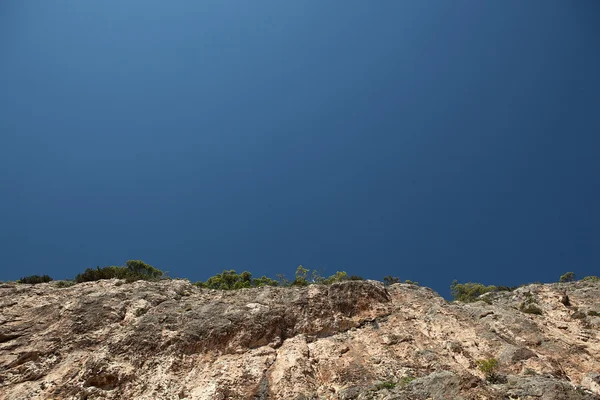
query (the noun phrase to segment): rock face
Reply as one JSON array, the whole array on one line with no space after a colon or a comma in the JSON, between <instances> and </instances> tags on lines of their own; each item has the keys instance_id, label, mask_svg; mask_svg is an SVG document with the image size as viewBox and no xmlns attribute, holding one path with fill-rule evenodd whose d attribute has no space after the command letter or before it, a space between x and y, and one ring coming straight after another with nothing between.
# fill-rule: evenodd
<instances>
[{"instance_id":1,"label":"rock face","mask_svg":"<svg viewBox=\"0 0 600 400\"><path fill-rule=\"evenodd\" d=\"M584 282L525 286L514 291L489 294L481 301L467 304L449 303L428 288L401 283L386 287L376 281L350 281L326 286L314 285L303 288L260 288L226 292L196 288L184 280L126 283L113 279L59 288L55 282L36 285L0 285L0 400L43 399L295 399L375 399L398 400L457 399L600 399L600 298L600 283ZM499 367L487 380L475 361L496 358ZM522 304L535 305L541 314L523 312ZM561 299L568 294L569 306Z\"/></svg>"}]
</instances>

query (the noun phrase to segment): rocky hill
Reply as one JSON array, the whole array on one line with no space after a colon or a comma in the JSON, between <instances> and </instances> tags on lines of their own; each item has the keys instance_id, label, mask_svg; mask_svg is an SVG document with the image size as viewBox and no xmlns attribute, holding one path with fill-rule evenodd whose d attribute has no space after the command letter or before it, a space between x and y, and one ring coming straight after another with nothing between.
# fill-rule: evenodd
<instances>
[{"instance_id":1,"label":"rocky hill","mask_svg":"<svg viewBox=\"0 0 600 400\"><path fill-rule=\"evenodd\" d=\"M55 282L34 285L0 284L0 400L48 399L408 399L414 400L437 399L600 399L600 282L580 282L525 286L511 292L490 293L474 303L450 303L428 288L399 283L388 287L374 281L354 281L297 288L268 287L227 291L200 289L183 280L126 283L118 280L103 280L62 288Z\"/></svg>"}]
</instances>

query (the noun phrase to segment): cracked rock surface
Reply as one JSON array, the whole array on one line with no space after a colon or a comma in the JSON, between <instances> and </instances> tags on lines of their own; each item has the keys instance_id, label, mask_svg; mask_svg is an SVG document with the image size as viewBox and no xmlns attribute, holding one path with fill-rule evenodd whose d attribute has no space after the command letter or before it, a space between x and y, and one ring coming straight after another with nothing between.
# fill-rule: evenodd
<instances>
[{"instance_id":1,"label":"cracked rock surface","mask_svg":"<svg viewBox=\"0 0 600 400\"><path fill-rule=\"evenodd\" d=\"M432 400L441 399L502 399L539 400L600 399L600 282L581 282L524 286L512 292L493 293L474 303L449 303L430 289L401 283L386 287L376 281L349 281L326 286L316 285L300 288L263 288L223 291L200 289L183 280L126 283L116 280L106 280L59 288L56 282L36 285L0 285L0 400L35 399L340 399ZM487 381L475 361L494 357L499 363L493 382ZM535 304L541 315L522 312L522 303ZM565 293L570 298L567 306L563 300Z\"/></svg>"}]
</instances>

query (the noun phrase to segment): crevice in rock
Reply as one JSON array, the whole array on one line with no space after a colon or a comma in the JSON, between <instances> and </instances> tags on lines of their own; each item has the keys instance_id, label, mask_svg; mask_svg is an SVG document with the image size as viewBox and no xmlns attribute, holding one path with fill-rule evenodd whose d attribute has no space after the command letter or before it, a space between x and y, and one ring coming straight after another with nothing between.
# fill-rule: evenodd
<instances>
[{"instance_id":1,"label":"crevice in rock","mask_svg":"<svg viewBox=\"0 0 600 400\"><path fill-rule=\"evenodd\" d=\"M20 337L23 334L12 333L14 334L4 334L0 333L0 343L5 343Z\"/></svg>"}]
</instances>

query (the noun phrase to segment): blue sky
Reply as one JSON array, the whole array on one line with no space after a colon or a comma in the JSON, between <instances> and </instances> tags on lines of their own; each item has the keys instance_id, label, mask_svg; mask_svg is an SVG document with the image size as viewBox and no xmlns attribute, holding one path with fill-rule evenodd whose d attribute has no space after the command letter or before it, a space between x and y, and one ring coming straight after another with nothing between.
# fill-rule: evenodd
<instances>
[{"instance_id":1,"label":"blue sky","mask_svg":"<svg viewBox=\"0 0 600 400\"><path fill-rule=\"evenodd\" d=\"M337 270L378 279L389 274L418 281L446 295L452 279L509 285L535 281L554 281L566 270L580 275L600 275L600 5L597 1L379 1L347 1L257 2L125 0L81 1L6 0L0 4L0 253L0 280L45 272L56 278L72 277L87 267L122 264L129 259L141 259L176 276L202 280L226 268L251 271L255 275L292 274L299 263L332 274Z\"/></svg>"}]
</instances>

